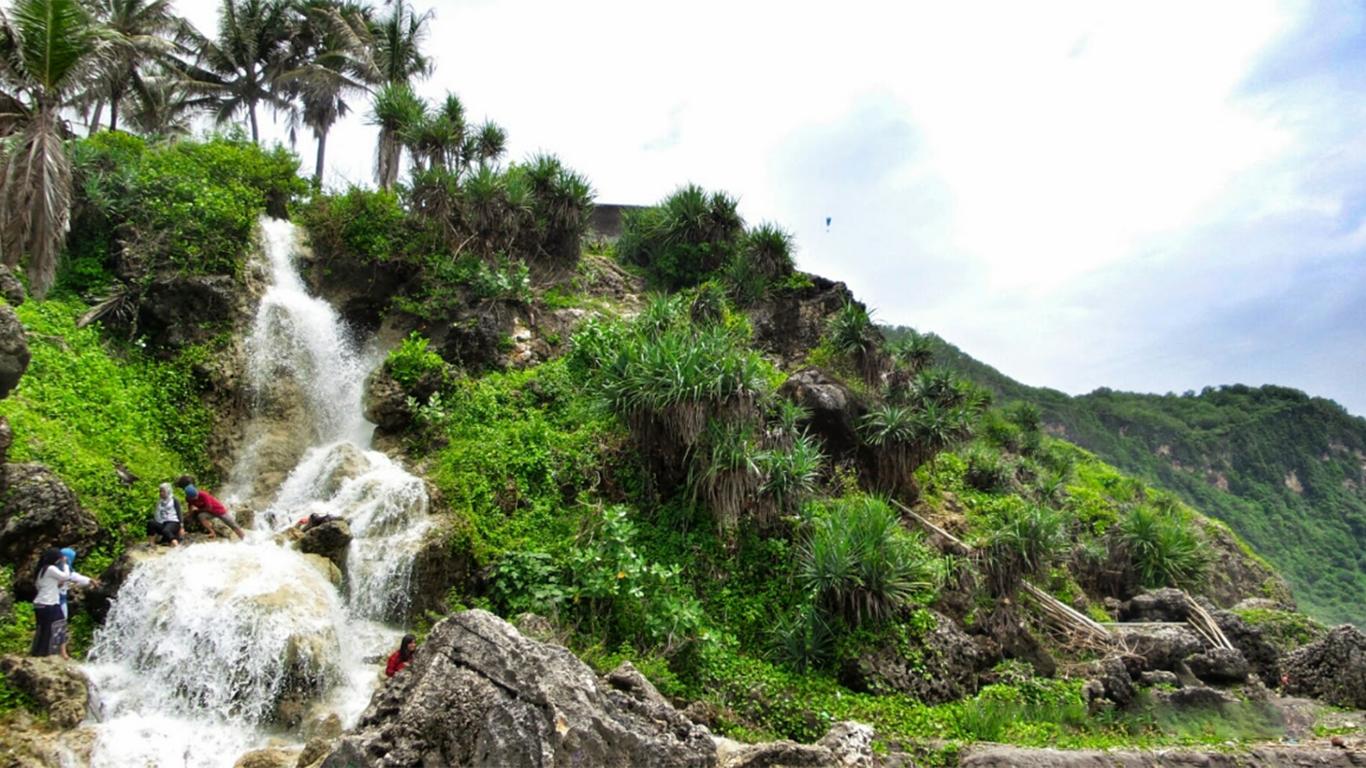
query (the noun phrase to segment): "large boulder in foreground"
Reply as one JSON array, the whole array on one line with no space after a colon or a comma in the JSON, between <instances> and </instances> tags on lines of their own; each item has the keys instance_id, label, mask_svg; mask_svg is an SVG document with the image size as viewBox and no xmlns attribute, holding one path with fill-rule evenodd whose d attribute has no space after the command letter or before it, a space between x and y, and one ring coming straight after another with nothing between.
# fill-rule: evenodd
<instances>
[{"instance_id":1,"label":"large boulder in foreground","mask_svg":"<svg viewBox=\"0 0 1366 768\"><path fill-rule=\"evenodd\" d=\"M298 543L299 550L304 553L318 555L331 561L341 572L345 574L347 557L352 535L349 525L345 519L336 519L308 528L303 534Z\"/></svg>"},{"instance_id":2,"label":"large boulder in foreground","mask_svg":"<svg viewBox=\"0 0 1366 768\"><path fill-rule=\"evenodd\" d=\"M537 765L546 768L577 766L658 766L662 768L709 767L716 764L716 747L709 732L673 709L643 678L621 669L604 683L566 649L528 639L509 624L486 611L474 610L457 613L435 626L411 665L377 692L352 733L345 736L322 764L326 768L500 765Z\"/></svg>"},{"instance_id":3,"label":"large boulder in foreground","mask_svg":"<svg viewBox=\"0 0 1366 768\"><path fill-rule=\"evenodd\" d=\"M24 329L13 309L9 305L0 304L0 398L4 398L13 390L28 367L31 355L27 345L26 334Z\"/></svg>"},{"instance_id":4,"label":"large boulder in foreground","mask_svg":"<svg viewBox=\"0 0 1366 768\"><path fill-rule=\"evenodd\" d=\"M14 688L29 696L39 709L47 713L51 723L62 729L73 728L85 718L89 702L88 681L74 663L56 656L42 657L7 656L0 657L0 671Z\"/></svg>"},{"instance_id":5,"label":"large boulder in foreground","mask_svg":"<svg viewBox=\"0 0 1366 768\"><path fill-rule=\"evenodd\" d=\"M1286 689L1287 693L1315 698L1337 706L1361 709L1366 708L1366 635L1352 625L1342 625L1332 630L1321 639L1297 649L1282 659L1282 670L1289 678Z\"/></svg>"},{"instance_id":6,"label":"large boulder in foreground","mask_svg":"<svg viewBox=\"0 0 1366 768\"><path fill-rule=\"evenodd\" d=\"M867 409L865 404L845 385L816 368L806 368L788 377L778 391L779 395L792 401L806 409L810 413L807 428L823 442L827 455L836 458L847 458L856 455L860 442L857 429L860 421Z\"/></svg>"},{"instance_id":7,"label":"large boulder in foreground","mask_svg":"<svg viewBox=\"0 0 1366 768\"><path fill-rule=\"evenodd\" d=\"M80 506L74 493L47 467L36 464L6 464L3 468L5 494L0 509L0 561L15 565L15 596L23 600L31 600L35 593L32 575L42 551L54 547L73 547L80 551L90 550L99 532L97 521Z\"/></svg>"}]
</instances>

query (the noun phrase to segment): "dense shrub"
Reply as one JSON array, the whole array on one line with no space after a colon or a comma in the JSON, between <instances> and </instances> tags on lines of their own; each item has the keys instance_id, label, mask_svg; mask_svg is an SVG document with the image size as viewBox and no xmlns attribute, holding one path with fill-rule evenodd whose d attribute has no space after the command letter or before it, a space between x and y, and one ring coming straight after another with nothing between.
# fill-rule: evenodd
<instances>
[{"instance_id":1,"label":"dense shrub","mask_svg":"<svg viewBox=\"0 0 1366 768\"><path fill-rule=\"evenodd\" d=\"M447 365L441 356L429 348L429 340L414 331L389 352L384 363L386 370L397 382L407 388L411 388L422 382L430 382L439 387L447 382Z\"/></svg>"},{"instance_id":2,"label":"dense shrub","mask_svg":"<svg viewBox=\"0 0 1366 768\"><path fill-rule=\"evenodd\" d=\"M736 200L721 192L708 193L696 185L687 185L668 196L658 206L628 212L624 219L622 235L617 244L617 253L622 260L644 268L653 285L671 290L693 286L712 276L731 262L740 246L744 224L738 213Z\"/></svg>"},{"instance_id":3,"label":"dense shrub","mask_svg":"<svg viewBox=\"0 0 1366 768\"><path fill-rule=\"evenodd\" d=\"M851 626L884 621L891 618L914 599L932 592L932 556L918 539L901 527L899 514L885 502L869 496L856 496L816 505L813 511L809 536L799 555L799 578L804 588L810 590L817 604L830 615L840 617Z\"/></svg>"},{"instance_id":4,"label":"dense shrub","mask_svg":"<svg viewBox=\"0 0 1366 768\"><path fill-rule=\"evenodd\" d=\"M413 254L416 234L414 225L394 192L385 190L372 190L354 186L339 194L317 194L299 210L299 220L306 227L314 252L328 258L342 256L364 263L383 263Z\"/></svg>"},{"instance_id":5,"label":"dense shrub","mask_svg":"<svg viewBox=\"0 0 1366 768\"><path fill-rule=\"evenodd\" d=\"M1208 554L1197 531L1179 510L1154 504L1136 506L1123 516L1116 527L1112 547L1140 588L1152 588L1168 586L1184 587L1198 585L1203 578L1209 565Z\"/></svg>"},{"instance_id":6,"label":"dense shrub","mask_svg":"<svg viewBox=\"0 0 1366 768\"><path fill-rule=\"evenodd\" d=\"M987 524L991 531L980 544L979 567L987 578L989 588L996 596L1008 596L1014 593L1021 580L1045 572L1063 550L1065 529L1063 516L1060 512L1036 505L1021 503L1008 503L1000 506Z\"/></svg>"}]
</instances>

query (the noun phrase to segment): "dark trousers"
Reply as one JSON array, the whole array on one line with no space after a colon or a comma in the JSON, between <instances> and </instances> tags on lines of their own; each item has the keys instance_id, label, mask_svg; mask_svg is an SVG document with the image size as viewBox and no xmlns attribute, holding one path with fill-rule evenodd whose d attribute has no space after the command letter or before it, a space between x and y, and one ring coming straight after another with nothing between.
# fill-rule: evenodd
<instances>
[{"instance_id":1,"label":"dark trousers","mask_svg":"<svg viewBox=\"0 0 1366 768\"><path fill-rule=\"evenodd\" d=\"M147 535L152 536L158 536L158 544L168 544L174 541L179 541L181 537L181 527L179 522L175 521L169 521L158 523L154 520L150 520L147 524Z\"/></svg>"},{"instance_id":2,"label":"dark trousers","mask_svg":"<svg viewBox=\"0 0 1366 768\"><path fill-rule=\"evenodd\" d=\"M59 655L62 644L66 641L67 621L60 605L35 605L36 629L30 652L31 656Z\"/></svg>"}]
</instances>

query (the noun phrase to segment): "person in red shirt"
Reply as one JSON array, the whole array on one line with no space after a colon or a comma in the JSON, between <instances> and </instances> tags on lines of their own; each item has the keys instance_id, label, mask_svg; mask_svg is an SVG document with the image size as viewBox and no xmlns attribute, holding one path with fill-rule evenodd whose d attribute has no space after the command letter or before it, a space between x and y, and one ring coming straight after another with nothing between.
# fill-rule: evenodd
<instances>
[{"instance_id":1,"label":"person in red shirt","mask_svg":"<svg viewBox=\"0 0 1366 768\"><path fill-rule=\"evenodd\" d=\"M209 534L212 539L217 537L206 514L215 517L232 529L239 539L244 539L245 535L243 530L236 522L221 502L205 491L198 490L193 484L186 484L184 490L190 518L197 521Z\"/></svg>"},{"instance_id":2,"label":"person in red shirt","mask_svg":"<svg viewBox=\"0 0 1366 768\"><path fill-rule=\"evenodd\" d=\"M416 649L416 640L413 635L408 634L403 637L399 648L390 655L387 662L385 672L386 677L391 678L404 668L411 661Z\"/></svg>"}]
</instances>

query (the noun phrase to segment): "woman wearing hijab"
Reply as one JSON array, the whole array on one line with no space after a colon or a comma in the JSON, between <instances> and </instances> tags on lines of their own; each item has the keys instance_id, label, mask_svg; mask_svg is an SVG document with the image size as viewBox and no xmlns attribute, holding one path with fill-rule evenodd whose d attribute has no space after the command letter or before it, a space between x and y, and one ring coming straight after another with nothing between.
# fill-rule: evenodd
<instances>
[{"instance_id":1,"label":"woman wearing hijab","mask_svg":"<svg viewBox=\"0 0 1366 768\"><path fill-rule=\"evenodd\" d=\"M152 518L147 525L147 534L151 537L157 537L157 543L179 546L182 534L181 527L181 508L179 502L173 495L170 483L162 483L159 487L159 498Z\"/></svg>"},{"instance_id":2,"label":"woman wearing hijab","mask_svg":"<svg viewBox=\"0 0 1366 768\"><path fill-rule=\"evenodd\" d=\"M386 666L385 676L391 678L404 668L411 660L416 650L416 640L414 635L408 634L403 637L399 648L389 656Z\"/></svg>"},{"instance_id":3,"label":"woman wearing hijab","mask_svg":"<svg viewBox=\"0 0 1366 768\"><path fill-rule=\"evenodd\" d=\"M65 655L67 623L61 602L61 587L72 581L80 586L98 585L97 581L77 573L70 569L61 551L55 548L49 548L41 555L35 574L35 585L37 589L34 605L37 624L30 652L32 656Z\"/></svg>"}]
</instances>

